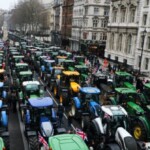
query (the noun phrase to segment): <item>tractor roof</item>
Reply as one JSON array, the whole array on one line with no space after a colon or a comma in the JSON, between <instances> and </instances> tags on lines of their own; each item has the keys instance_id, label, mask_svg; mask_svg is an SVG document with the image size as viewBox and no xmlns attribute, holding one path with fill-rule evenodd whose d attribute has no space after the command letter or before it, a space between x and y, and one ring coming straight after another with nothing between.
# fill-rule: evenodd
<instances>
[{"instance_id":1,"label":"tractor roof","mask_svg":"<svg viewBox=\"0 0 150 150\"><path fill-rule=\"evenodd\" d=\"M78 135L74 134L63 134L59 135L53 136L48 139L48 142L50 146L51 149L52 147L52 150L88 150L88 148L84 142Z\"/></svg>"},{"instance_id":2,"label":"tractor roof","mask_svg":"<svg viewBox=\"0 0 150 150\"><path fill-rule=\"evenodd\" d=\"M45 59L44 61L48 63L54 63L55 61L56 60L51 60Z\"/></svg>"},{"instance_id":3,"label":"tractor roof","mask_svg":"<svg viewBox=\"0 0 150 150\"><path fill-rule=\"evenodd\" d=\"M150 88L150 83L147 83L143 85L146 86L144 87Z\"/></svg>"},{"instance_id":4,"label":"tractor roof","mask_svg":"<svg viewBox=\"0 0 150 150\"><path fill-rule=\"evenodd\" d=\"M40 85L39 81L25 81L21 84L24 86L28 85L29 84L35 84Z\"/></svg>"},{"instance_id":5,"label":"tractor roof","mask_svg":"<svg viewBox=\"0 0 150 150\"><path fill-rule=\"evenodd\" d=\"M28 64L26 63L16 63L15 65L16 67L21 66L28 66Z\"/></svg>"},{"instance_id":6,"label":"tractor roof","mask_svg":"<svg viewBox=\"0 0 150 150\"><path fill-rule=\"evenodd\" d=\"M119 93L125 94L132 93L137 93L135 89L131 88L115 88L115 91Z\"/></svg>"},{"instance_id":7,"label":"tractor roof","mask_svg":"<svg viewBox=\"0 0 150 150\"><path fill-rule=\"evenodd\" d=\"M31 106L34 107L38 108L42 107L46 107L54 105L53 104L53 100L49 97L42 97L38 98L31 98L28 100Z\"/></svg>"},{"instance_id":8,"label":"tractor roof","mask_svg":"<svg viewBox=\"0 0 150 150\"><path fill-rule=\"evenodd\" d=\"M58 59L66 59L68 57L66 56L57 56Z\"/></svg>"},{"instance_id":9,"label":"tractor roof","mask_svg":"<svg viewBox=\"0 0 150 150\"><path fill-rule=\"evenodd\" d=\"M118 71L114 73L118 75L121 76L133 76L131 74L127 72Z\"/></svg>"},{"instance_id":10,"label":"tractor roof","mask_svg":"<svg viewBox=\"0 0 150 150\"><path fill-rule=\"evenodd\" d=\"M13 56L13 58L24 58L24 56L22 55L17 55Z\"/></svg>"},{"instance_id":11,"label":"tractor roof","mask_svg":"<svg viewBox=\"0 0 150 150\"><path fill-rule=\"evenodd\" d=\"M32 75L32 72L28 70L29 71L22 71L18 73L21 75Z\"/></svg>"},{"instance_id":12,"label":"tractor roof","mask_svg":"<svg viewBox=\"0 0 150 150\"><path fill-rule=\"evenodd\" d=\"M85 65L75 65L75 68L81 69L84 68L84 69L89 68Z\"/></svg>"},{"instance_id":13,"label":"tractor roof","mask_svg":"<svg viewBox=\"0 0 150 150\"><path fill-rule=\"evenodd\" d=\"M83 56L75 56L75 58L86 58Z\"/></svg>"},{"instance_id":14,"label":"tractor roof","mask_svg":"<svg viewBox=\"0 0 150 150\"><path fill-rule=\"evenodd\" d=\"M57 69L62 70L65 68L61 66L54 66L53 69L56 69L59 70Z\"/></svg>"},{"instance_id":15,"label":"tractor roof","mask_svg":"<svg viewBox=\"0 0 150 150\"><path fill-rule=\"evenodd\" d=\"M75 62L75 61L70 59L67 59L63 61L67 63L68 61L68 63L71 62Z\"/></svg>"},{"instance_id":16,"label":"tractor roof","mask_svg":"<svg viewBox=\"0 0 150 150\"><path fill-rule=\"evenodd\" d=\"M104 112L111 116L119 116L122 115L120 116L124 115L127 116L128 115L125 109L119 105L114 105L116 106L112 105L105 105L101 107Z\"/></svg>"},{"instance_id":17,"label":"tractor roof","mask_svg":"<svg viewBox=\"0 0 150 150\"><path fill-rule=\"evenodd\" d=\"M82 87L84 88L80 88L80 90L82 93L89 94L99 94L100 92L101 91L97 88L93 87Z\"/></svg>"},{"instance_id":18,"label":"tractor roof","mask_svg":"<svg viewBox=\"0 0 150 150\"><path fill-rule=\"evenodd\" d=\"M49 56L47 56L43 55L45 56L40 56L40 58L43 58L41 59L46 58Z\"/></svg>"},{"instance_id":19,"label":"tractor roof","mask_svg":"<svg viewBox=\"0 0 150 150\"><path fill-rule=\"evenodd\" d=\"M0 69L0 73L4 73L6 71L4 69Z\"/></svg>"},{"instance_id":20,"label":"tractor roof","mask_svg":"<svg viewBox=\"0 0 150 150\"><path fill-rule=\"evenodd\" d=\"M63 71L63 74L69 76L76 75L74 76L79 76L81 74L79 72L75 71Z\"/></svg>"}]
</instances>

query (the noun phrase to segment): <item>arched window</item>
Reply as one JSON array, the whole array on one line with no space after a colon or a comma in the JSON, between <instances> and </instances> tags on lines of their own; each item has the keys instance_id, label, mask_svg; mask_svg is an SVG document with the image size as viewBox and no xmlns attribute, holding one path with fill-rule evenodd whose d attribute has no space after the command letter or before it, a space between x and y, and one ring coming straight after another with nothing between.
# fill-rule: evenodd
<instances>
[{"instance_id":1,"label":"arched window","mask_svg":"<svg viewBox=\"0 0 150 150\"><path fill-rule=\"evenodd\" d=\"M127 54L130 54L131 53L132 41L132 35L129 35L127 39Z\"/></svg>"},{"instance_id":2,"label":"arched window","mask_svg":"<svg viewBox=\"0 0 150 150\"><path fill-rule=\"evenodd\" d=\"M118 51L121 51L122 47L122 34L119 35L118 44Z\"/></svg>"}]
</instances>

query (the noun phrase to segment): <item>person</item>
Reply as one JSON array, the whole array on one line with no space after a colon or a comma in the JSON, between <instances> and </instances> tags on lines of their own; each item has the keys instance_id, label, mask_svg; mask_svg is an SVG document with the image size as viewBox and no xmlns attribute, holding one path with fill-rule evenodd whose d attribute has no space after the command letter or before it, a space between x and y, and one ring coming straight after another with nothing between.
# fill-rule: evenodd
<instances>
[{"instance_id":1,"label":"person","mask_svg":"<svg viewBox=\"0 0 150 150\"><path fill-rule=\"evenodd\" d=\"M63 119L64 107L61 102L58 106L57 117L58 115L59 121L59 126L60 128L63 122L62 121Z\"/></svg>"}]
</instances>

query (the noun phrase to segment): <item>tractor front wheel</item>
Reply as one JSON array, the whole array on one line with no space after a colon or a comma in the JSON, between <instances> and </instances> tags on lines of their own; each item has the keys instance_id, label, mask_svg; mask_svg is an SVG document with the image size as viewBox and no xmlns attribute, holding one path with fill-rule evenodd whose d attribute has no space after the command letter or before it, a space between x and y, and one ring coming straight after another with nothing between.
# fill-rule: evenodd
<instances>
[{"instance_id":1,"label":"tractor front wheel","mask_svg":"<svg viewBox=\"0 0 150 150\"><path fill-rule=\"evenodd\" d=\"M133 122L133 135L136 140L144 141L147 140L147 132L148 132L144 123L140 120L137 120Z\"/></svg>"},{"instance_id":2,"label":"tractor front wheel","mask_svg":"<svg viewBox=\"0 0 150 150\"><path fill-rule=\"evenodd\" d=\"M9 137L3 137L3 139L6 150L10 150L10 142Z\"/></svg>"},{"instance_id":3,"label":"tractor front wheel","mask_svg":"<svg viewBox=\"0 0 150 150\"><path fill-rule=\"evenodd\" d=\"M32 136L28 138L28 142L29 150L39 150L39 144L37 136Z\"/></svg>"}]
</instances>

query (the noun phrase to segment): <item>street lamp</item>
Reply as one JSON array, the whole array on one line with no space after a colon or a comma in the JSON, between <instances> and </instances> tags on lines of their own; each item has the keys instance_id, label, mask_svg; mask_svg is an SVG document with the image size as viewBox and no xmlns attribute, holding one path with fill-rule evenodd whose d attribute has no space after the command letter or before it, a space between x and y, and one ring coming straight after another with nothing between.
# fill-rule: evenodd
<instances>
[{"instance_id":1,"label":"street lamp","mask_svg":"<svg viewBox=\"0 0 150 150\"><path fill-rule=\"evenodd\" d=\"M146 34L147 33L146 28L145 28L143 32L142 39L142 45L141 54L139 62L139 75L141 71L141 69L142 59L144 47L144 43Z\"/></svg>"}]
</instances>

